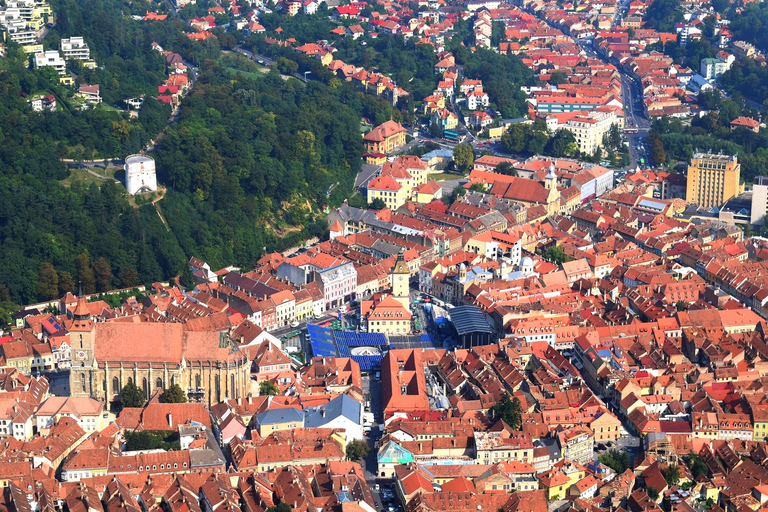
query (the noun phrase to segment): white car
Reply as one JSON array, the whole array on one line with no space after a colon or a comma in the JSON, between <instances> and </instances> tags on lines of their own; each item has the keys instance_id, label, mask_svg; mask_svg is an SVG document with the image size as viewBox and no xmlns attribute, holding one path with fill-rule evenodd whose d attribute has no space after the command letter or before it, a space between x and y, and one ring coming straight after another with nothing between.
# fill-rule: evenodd
<instances>
[{"instance_id":1,"label":"white car","mask_svg":"<svg viewBox=\"0 0 768 512\"><path fill-rule=\"evenodd\" d=\"M290 324L290 326L293 328L295 328L299 326L301 324L297 321L295 321Z\"/></svg>"}]
</instances>

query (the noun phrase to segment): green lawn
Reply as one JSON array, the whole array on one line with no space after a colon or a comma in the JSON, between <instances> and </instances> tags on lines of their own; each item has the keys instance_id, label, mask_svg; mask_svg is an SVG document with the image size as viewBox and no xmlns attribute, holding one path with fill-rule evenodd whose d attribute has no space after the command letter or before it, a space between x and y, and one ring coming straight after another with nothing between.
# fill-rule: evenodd
<instances>
[{"instance_id":1,"label":"green lawn","mask_svg":"<svg viewBox=\"0 0 768 512\"><path fill-rule=\"evenodd\" d=\"M253 79L256 79L269 72L269 70L265 68L260 69L259 72L253 72L243 71L233 68L226 68L226 72L231 76L236 76L238 73L245 77Z\"/></svg>"}]
</instances>

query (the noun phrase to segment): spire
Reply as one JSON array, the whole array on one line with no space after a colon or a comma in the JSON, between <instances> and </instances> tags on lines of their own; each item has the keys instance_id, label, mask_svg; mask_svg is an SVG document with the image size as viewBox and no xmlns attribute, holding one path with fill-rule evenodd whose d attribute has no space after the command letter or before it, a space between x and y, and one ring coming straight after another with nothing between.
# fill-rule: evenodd
<instances>
[{"instance_id":1,"label":"spire","mask_svg":"<svg viewBox=\"0 0 768 512\"><path fill-rule=\"evenodd\" d=\"M82 294L82 290L79 291L78 299L77 304L73 313L74 320L88 320L90 317L90 311L87 305L87 300Z\"/></svg>"}]
</instances>

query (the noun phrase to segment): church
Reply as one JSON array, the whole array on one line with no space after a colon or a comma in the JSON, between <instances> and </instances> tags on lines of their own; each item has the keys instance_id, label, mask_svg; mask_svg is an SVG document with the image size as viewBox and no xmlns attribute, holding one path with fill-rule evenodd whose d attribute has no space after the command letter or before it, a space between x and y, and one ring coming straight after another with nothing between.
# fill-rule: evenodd
<instances>
[{"instance_id":1,"label":"church","mask_svg":"<svg viewBox=\"0 0 768 512\"><path fill-rule=\"evenodd\" d=\"M159 389L165 389L175 383L187 392L188 399L211 406L226 398L235 399L246 398L250 389L250 360L247 353L239 349L225 333L187 330L182 323L169 323L120 321L96 322L92 320L84 297L79 297L69 329L70 334L72 365L70 373L70 392L72 396L87 396L100 400L110 401L118 399L122 388L130 382L135 383L149 397Z\"/></svg>"}]
</instances>

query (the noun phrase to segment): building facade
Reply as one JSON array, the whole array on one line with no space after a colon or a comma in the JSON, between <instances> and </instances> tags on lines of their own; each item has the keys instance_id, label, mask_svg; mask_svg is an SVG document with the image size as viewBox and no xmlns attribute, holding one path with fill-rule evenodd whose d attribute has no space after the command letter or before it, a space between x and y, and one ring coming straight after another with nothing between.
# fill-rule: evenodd
<instances>
[{"instance_id":1,"label":"building facade","mask_svg":"<svg viewBox=\"0 0 768 512\"><path fill-rule=\"evenodd\" d=\"M744 187L740 183L740 165L736 156L696 153L688 167L687 177L686 200L705 208L718 207L728 200L743 192Z\"/></svg>"},{"instance_id":2,"label":"building facade","mask_svg":"<svg viewBox=\"0 0 768 512\"><path fill-rule=\"evenodd\" d=\"M72 368L70 372L70 391L72 396L89 396L97 400L113 400L118 398L123 387L131 382L143 390L148 398L156 391L177 384L186 391L190 401L198 401L211 406L226 398L237 399L246 398L250 389L250 361L248 355L239 349L225 333L187 331L181 323L154 323L92 322L85 299L81 297L73 314L73 321L70 329L72 346Z\"/></svg>"}]
</instances>

